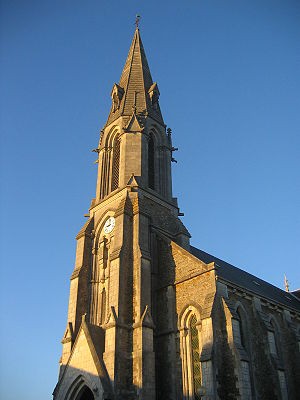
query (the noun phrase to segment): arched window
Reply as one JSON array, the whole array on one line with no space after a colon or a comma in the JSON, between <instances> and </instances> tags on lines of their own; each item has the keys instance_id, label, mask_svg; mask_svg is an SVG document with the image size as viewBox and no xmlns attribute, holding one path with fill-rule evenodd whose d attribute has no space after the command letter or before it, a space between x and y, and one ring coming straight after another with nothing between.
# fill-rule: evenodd
<instances>
[{"instance_id":1,"label":"arched window","mask_svg":"<svg viewBox=\"0 0 300 400\"><path fill-rule=\"evenodd\" d=\"M242 337L241 330L242 332L240 320L234 318L232 321L233 334L234 342L239 345L242 345Z\"/></svg>"},{"instance_id":2,"label":"arched window","mask_svg":"<svg viewBox=\"0 0 300 400\"><path fill-rule=\"evenodd\" d=\"M237 318L232 319L232 326L233 330L234 342L240 345L246 349L247 346L246 341L245 335L246 331L245 322L240 308L239 306L236 312L237 316Z\"/></svg>"},{"instance_id":3,"label":"arched window","mask_svg":"<svg viewBox=\"0 0 300 400\"><path fill-rule=\"evenodd\" d=\"M106 269L107 268L108 258L108 247L107 240L108 239L104 238L103 243L104 243L103 248L103 269Z\"/></svg>"},{"instance_id":4,"label":"arched window","mask_svg":"<svg viewBox=\"0 0 300 400\"><path fill-rule=\"evenodd\" d=\"M120 156L120 136L116 130L112 129L103 139L103 145L101 145L101 149L99 155L99 180L99 191L97 195L101 199L105 198L109 193L119 187L119 178Z\"/></svg>"},{"instance_id":5,"label":"arched window","mask_svg":"<svg viewBox=\"0 0 300 400\"><path fill-rule=\"evenodd\" d=\"M245 334L246 334L245 320L243 319L242 314L240 308L237 309L237 313L239 320L240 336L240 340L241 344L245 349L247 347Z\"/></svg>"},{"instance_id":6,"label":"arched window","mask_svg":"<svg viewBox=\"0 0 300 400\"><path fill-rule=\"evenodd\" d=\"M96 233L94 253L92 267L91 286L90 309L90 323L97 325L105 323L107 304L107 295L105 291L105 283L108 278L108 274L107 271L109 267L109 241L106 237L100 238L99 239ZM103 228L103 225L99 225L101 227Z\"/></svg>"},{"instance_id":7,"label":"arched window","mask_svg":"<svg viewBox=\"0 0 300 400\"><path fill-rule=\"evenodd\" d=\"M279 340L278 329L276 324L272 317L270 320L270 323L271 329L267 331L268 336L268 340L270 352L273 356L278 357L279 357Z\"/></svg>"},{"instance_id":8,"label":"arched window","mask_svg":"<svg viewBox=\"0 0 300 400\"><path fill-rule=\"evenodd\" d=\"M239 367L239 381L241 398L246 399L252 399L251 373L251 354L249 350L249 343L247 339L247 323L246 312L241 304L236 308L236 316L232 320L233 338L236 346L239 350L240 358L238 363Z\"/></svg>"},{"instance_id":9,"label":"arched window","mask_svg":"<svg viewBox=\"0 0 300 400\"><path fill-rule=\"evenodd\" d=\"M193 400L201 400L202 380L202 366L200 361L201 347L202 345L200 325L201 324L200 315L197 309L190 305L183 313L180 319L180 341L182 365L183 390L184 394L184 399Z\"/></svg>"},{"instance_id":10,"label":"arched window","mask_svg":"<svg viewBox=\"0 0 300 400\"><path fill-rule=\"evenodd\" d=\"M153 136L151 133L150 136L148 143L148 187L154 190L155 188L155 176L154 157L154 143Z\"/></svg>"},{"instance_id":11,"label":"arched window","mask_svg":"<svg viewBox=\"0 0 300 400\"><path fill-rule=\"evenodd\" d=\"M120 158L120 141L119 137L116 137L114 141L113 149L112 164L112 173L111 188L111 192L119 187L119 178Z\"/></svg>"},{"instance_id":12,"label":"arched window","mask_svg":"<svg viewBox=\"0 0 300 400\"><path fill-rule=\"evenodd\" d=\"M105 288L103 288L101 296L101 302L100 319L100 323L101 325L105 323L106 309L106 292Z\"/></svg>"}]
</instances>

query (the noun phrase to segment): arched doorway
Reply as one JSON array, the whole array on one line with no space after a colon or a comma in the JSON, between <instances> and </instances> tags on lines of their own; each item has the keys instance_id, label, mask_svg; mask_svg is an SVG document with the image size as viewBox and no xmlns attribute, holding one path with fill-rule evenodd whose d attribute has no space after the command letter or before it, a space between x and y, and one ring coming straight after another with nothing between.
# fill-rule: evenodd
<instances>
[{"instance_id":1,"label":"arched doorway","mask_svg":"<svg viewBox=\"0 0 300 400\"><path fill-rule=\"evenodd\" d=\"M76 400L94 400L94 396L91 390L86 386L84 386L76 398Z\"/></svg>"}]
</instances>

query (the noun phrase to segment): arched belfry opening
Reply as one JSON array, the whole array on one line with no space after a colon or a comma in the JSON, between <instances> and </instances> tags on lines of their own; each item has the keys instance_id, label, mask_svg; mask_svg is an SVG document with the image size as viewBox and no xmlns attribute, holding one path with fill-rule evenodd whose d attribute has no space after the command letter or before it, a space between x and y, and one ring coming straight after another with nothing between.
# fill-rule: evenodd
<instances>
[{"instance_id":1,"label":"arched belfry opening","mask_svg":"<svg viewBox=\"0 0 300 400\"><path fill-rule=\"evenodd\" d=\"M103 144L101 145L101 149L99 149L99 173L97 195L101 199L105 198L106 196L119 187L120 179L120 135L117 129L113 128L108 134L103 137Z\"/></svg>"},{"instance_id":2,"label":"arched belfry opening","mask_svg":"<svg viewBox=\"0 0 300 400\"><path fill-rule=\"evenodd\" d=\"M91 390L86 386L84 386L80 392L74 400L94 400L94 396Z\"/></svg>"},{"instance_id":3,"label":"arched belfry opening","mask_svg":"<svg viewBox=\"0 0 300 400\"><path fill-rule=\"evenodd\" d=\"M154 143L153 136L151 133L149 138L148 145L148 187L154 190L155 190L155 169L154 150Z\"/></svg>"},{"instance_id":4,"label":"arched belfry opening","mask_svg":"<svg viewBox=\"0 0 300 400\"><path fill-rule=\"evenodd\" d=\"M112 165L112 170L111 187L111 191L113 191L119 187L119 179L120 159L120 139L119 135L117 135L114 140L113 145Z\"/></svg>"}]
</instances>

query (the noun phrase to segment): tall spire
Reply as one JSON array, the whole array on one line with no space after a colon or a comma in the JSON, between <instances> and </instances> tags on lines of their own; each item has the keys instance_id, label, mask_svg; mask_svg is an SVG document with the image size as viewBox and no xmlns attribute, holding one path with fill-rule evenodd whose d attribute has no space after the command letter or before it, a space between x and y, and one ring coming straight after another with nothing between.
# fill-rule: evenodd
<instances>
[{"instance_id":1,"label":"tall spire","mask_svg":"<svg viewBox=\"0 0 300 400\"><path fill-rule=\"evenodd\" d=\"M134 112L140 116L147 115L152 117L159 122L163 124L163 120L158 102L159 92L157 84L153 82L138 27L135 30L135 31L128 55L121 76L119 83L114 85L111 93L112 99L112 105L106 126L121 116L131 116Z\"/></svg>"}]
</instances>

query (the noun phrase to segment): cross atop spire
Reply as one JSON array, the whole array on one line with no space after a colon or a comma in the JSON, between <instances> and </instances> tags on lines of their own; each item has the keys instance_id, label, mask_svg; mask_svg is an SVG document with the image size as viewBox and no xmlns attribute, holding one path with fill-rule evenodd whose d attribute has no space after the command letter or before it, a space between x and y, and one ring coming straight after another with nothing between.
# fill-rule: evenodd
<instances>
[{"instance_id":1,"label":"cross atop spire","mask_svg":"<svg viewBox=\"0 0 300 400\"><path fill-rule=\"evenodd\" d=\"M107 126L121 116L131 116L133 108L139 116L150 116L158 122L164 124L158 101L159 95L157 84L153 82L139 31L138 26L139 16L137 16L136 27L128 55L120 79L119 84L115 84L112 91L112 99L113 103L106 125Z\"/></svg>"},{"instance_id":2,"label":"cross atop spire","mask_svg":"<svg viewBox=\"0 0 300 400\"><path fill-rule=\"evenodd\" d=\"M285 291L288 292L289 292L289 281L287 279L286 275L284 275L284 279Z\"/></svg>"},{"instance_id":3,"label":"cross atop spire","mask_svg":"<svg viewBox=\"0 0 300 400\"><path fill-rule=\"evenodd\" d=\"M136 27L137 30L139 27L139 22L141 18L141 16L137 14L136 17L135 23Z\"/></svg>"}]
</instances>

